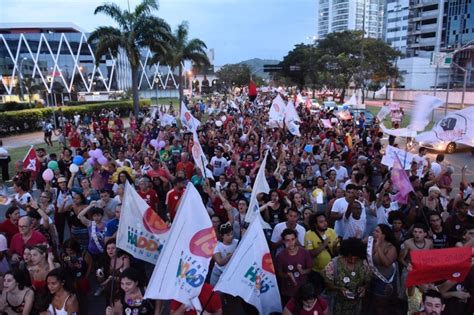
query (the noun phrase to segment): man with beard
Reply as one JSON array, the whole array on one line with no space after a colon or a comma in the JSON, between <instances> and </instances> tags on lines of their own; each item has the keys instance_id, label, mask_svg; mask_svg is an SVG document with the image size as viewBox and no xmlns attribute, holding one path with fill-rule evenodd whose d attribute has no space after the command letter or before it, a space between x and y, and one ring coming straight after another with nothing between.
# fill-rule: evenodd
<instances>
[{"instance_id":1,"label":"man with beard","mask_svg":"<svg viewBox=\"0 0 474 315\"><path fill-rule=\"evenodd\" d=\"M433 290L429 290L423 294L423 311L415 313L415 315L440 315L442 314L445 307L445 305L443 302L441 293L437 291Z\"/></svg>"}]
</instances>

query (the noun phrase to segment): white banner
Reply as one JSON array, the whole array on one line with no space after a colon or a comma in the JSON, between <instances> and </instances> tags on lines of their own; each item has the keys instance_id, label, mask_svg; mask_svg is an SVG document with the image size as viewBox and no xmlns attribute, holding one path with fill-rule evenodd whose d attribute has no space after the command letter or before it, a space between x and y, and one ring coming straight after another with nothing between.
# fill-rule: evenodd
<instances>
[{"instance_id":1,"label":"white banner","mask_svg":"<svg viewBox=\"0 0 474 315\"><path fill-rule=\"evenodd\" d=\"M252 190L251 194L250 203L246 214L245 221L250 223L257 217L259 218L265 228L269 229L271 228L268 223L264 222L261 216L257 199L257 195L260 193L264 193L268 194L270 190L269 185L265 177L265 171L267 158L268 154L268 149L260 166Z\"/></svg>"},{"instance_id":2,"label":"white banner","mask_svg":"<svg viewBox=\"0 0 474 315\"><path fill-rule=\"evenodd\" d=\"M135 258L146 261L153 264L157 262L161 249L168 239L169 231L169 227L153 209L145 202L127 180L125 187L124 198L121 210L119 225L117 232L116 243L117 247L122 249L129 253Z\"/></svg>"},{"instance_id":3,"label":"white banner","mask_svg":"<svg viewBox=\"0 0 474 315\"><path fill-rule=\"evenodd\" d=\"M210 218L199 194L194 185L189 182L178 208L177 214L171 228L169 237L158 259L145 294L146 299L161 299L168 300L173 299L198 310L202 308L198 298L209 269L209 264L217 244L217 238Z\"/></svg>"},{"instance_id":4,"label":"white banner","mask_svg":"<svg viewBox=\"0 0 474 315\"><path fill-rule=\"evenodd\" d=\"M213 175L211 170L207 168L208 162L207 158L204 153L200 144L199 139L196 132L193 132L193 138L192 155L196 166L201 170L201 174L206 177L214 179Z\"/></svg>"},{"instance_id":5,"label":"white banner","mask_svg":"<svg viewBox=\"0 0 474 315\"><path fill-rule=\"evenodd\" d=\"M296 110L292 101L289 101L286 107L285 112L285 123L288 129L291 134L297 136L301 136L299 129L299 125L301 121Z\"/></svg>"},{"instance_id":6,"label":"white banner","mask_svg":"<svg viewBox=\"0 0 474 315\"><path fill-rule=\"evenodd\" d=\"M174 124L176 124L176 118L170 114L164 113L160 111L159 114L160 125L163 127L170 126L171 126Z\"/></svg>"},{"instance_id":7,"label":"white banner","mask_svg":"<svg viewBox=\"0 0 474 315\"><path fill-rule=\"evenodd\" d=\"M454 142L463 144L474 148L474 107L470 107L468 108L450 113L435 124L431 131L425 132L420 134L416 137L416 141L419 142L433 144Z\"/></svg>"},{"instance_id":8,"label":"white banner","mask_svg":"<svg viewBox=\"0 0 474 315\"><path fill-rule=\"evenodd\" d=\"M184 102L182 102L181 107L180 119L183 126L185 126L188 130L192 132L197 130L197 129L200 125L200 121L194 117L191 113L187 108Z\"/></svg>"},{"instance_id":9,"label":"white banner","mask_svg":"<svg viewBox=\"0 0 474 315\"><path fill-rule=\"evenodd\" d=\"M269 115L269 122L276 122L279 127L281 128L283 127L283 123L285 116L285 110L286 106L284 101L279 94L278 94L276 98L274 99L270 108Z\"/></svg>"},{"instance_id":10,"label":"white banner","mask_svg":"<svg viewBox=\"0 0 474 315\"><path fill-rule=\"evenodd\" d=\"M375 96L378 97L384 97L386 96L386 92L387 90L385 85L377 91L375 92Z\"/></svg>"},{"instance_id":11,"label":"white banner","mask_svg":"<svg viewBox=\"0 0 474 315\"><path fill-rule=\"evenodd\" d=\"M250 225L216 285L215 290L235 296L239 296L244 299L247 303L254 305L258 310L260 314L267 315L273 312L281 312L282 310L279 291L275 273L275 269L265 236L263 232L260 220L254 220Z\"/></svg>"},{"instance_id":12,"label":"white banner","mask_svg":"<svg viewBox=\"0 0 474 315\"><path fill-rule=\"evenodd\" d=\"M380 110L377 114L377 117L380 122L382 122L389 113L390 115L391 108L390 110L389 106L382 106Z\"/></svg>"},{"instance_id":13,"label":"white banner","mask_svg":"<svg viewBox=\"0 0 474 315\"><path fill-rule=\"evenodd\" d=\"M402 165L405 165L405 169L410 169L410 166L414 156L413 154L398 148L389 145L385 150L385 153L382 159L381 163L385 165L390 168L394 166L393 165L396 159L397 155L399 159L400 160Z\"/></svg>"},{"instance_id":14,"label":"white banner","mask_svg":"<svg viewBox=\"0 0 474 315\"><path fill-rule=\"evenodd\" d=\"M416 98L414 110L412 112L410 124L409 124L408 128L415 131L424 131L430 120L431 114L432 116L432 111L444 104L442 100L433 96L427 95L421 95Z\"/></svg>"},{"instance_id":15,"label":"white banner","mask_svg":"<svg viewBox=\"0 0 474 315\"><path fill-rule=\"evenodd\" d=\"M412 138L417 136L417 132L409 129L408 128L390 129L386 128L383 123L380 123L380 127L383 132L389 135L395 136L398 137L412 137Z\"/></svg>"}]
</instances>

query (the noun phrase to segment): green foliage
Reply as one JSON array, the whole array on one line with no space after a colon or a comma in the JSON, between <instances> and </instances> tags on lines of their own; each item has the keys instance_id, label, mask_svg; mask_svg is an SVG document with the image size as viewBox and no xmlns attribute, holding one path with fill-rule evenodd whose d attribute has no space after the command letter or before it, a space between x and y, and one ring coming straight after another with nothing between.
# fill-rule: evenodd
<instances>
[{"instance_id":1,"label":"green foliage","mask_svg":"<svg viewBox=\"0 0 474 315\"><path fill-rule=\"evenodd\" d=\"M233 85L233 83L238 86L248 85L251 75L251 70L249 66L245 64L226 64L219 69L216 74L219 79L221 84L225 86L229 87ZM253 76L253 79L257 84L263 81L259 77Z\"/></svg>"},{"instance_id":2,"label":"green foliage","mask_svg":"<svg viewBox=\"0 0 474 315\"><path fill-rule=\"evenodd\" d=\"M30 109L0 113L0 134L7 135L18 132L29 132L41 129L40 128L39 122L44 119L53 117L53 108L49 107L50 108ZM97 103L85 105L73 106L67 106L59 107L56 111L56 115L63 113L65 117L72 118L76 112L82 115L86 114L86 113L90 115L98 112L104 108L118 110L121 115L127 115L133 107L131 101L116 101L118 102ZM148 100L140 100L140 106L148 106L152 103Z\"/></svg>"},{"instance_id":3,"label":"green foliage","mask_svg":"<svg viewBox=\"0 0 474 315\"><path fill-rule=\"evenodd\" d=\"M13 102L7 102L3 104L0 104L0 112L11 111L21 110L30 108L30 104L26 103L20 103L12 101Z\"/></svg>"},{"instance_id":4,"label":"green foliage","mask_svg":"<svg viewBox=\"0 0 474 315\"><path fill-rule=\"evenodd\" d=\"M362 32L358 31L332 32L324 39L318 41L311 45L299 44L285 56L281 63L283 70L280 75L300 87L325 88L331 90L340 90L344 93L350 82L354 82L357 88L367 89L369 85L374 86L398 77L398 70L394 62L400 53L381 40L370 38L362 38Z\"/></svg>"}]
</instances>

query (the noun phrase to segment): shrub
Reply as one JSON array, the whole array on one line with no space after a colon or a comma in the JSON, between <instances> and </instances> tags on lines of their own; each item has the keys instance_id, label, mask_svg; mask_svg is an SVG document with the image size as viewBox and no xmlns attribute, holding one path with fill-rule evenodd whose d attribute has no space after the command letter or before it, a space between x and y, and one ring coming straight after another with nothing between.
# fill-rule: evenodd
<instances>
[{"instance_id":1,"label":"shrub","mask_svg":"<svg viewBox=\"0 0 474 315\"><path fill-rule=\"evenodd\" d=\"M39 108L4 112L0 113L0 135L4 136L13 133L18 133L29 132L41 129L39 122L44 119L53 116L53 110L52 106L47 108ZM64 106L56 109L56 115L63 113L65 117L70 118L77 112L82 116L86 114L92 115L94 113L98 112L104 108L109 109L118 109L121 116L128 115L133 108L132 101L115 101L113 102L96 103L92 104L73 106ZM140 107L148 106L152 103L148 100L140 100Z\"/></svg>"},{"instance_id":2,"label":"shrub","mask_svg":"<svg viewBox=\"0 0 474 315\"><path fill-rule=\"evenodd\" d=\"M7 102L3 104L0 104L0 112L13 111L28 109L30 108L30 104L26 103L20 103L12 101L13 102Z\"/></svg>"}]
</instances>

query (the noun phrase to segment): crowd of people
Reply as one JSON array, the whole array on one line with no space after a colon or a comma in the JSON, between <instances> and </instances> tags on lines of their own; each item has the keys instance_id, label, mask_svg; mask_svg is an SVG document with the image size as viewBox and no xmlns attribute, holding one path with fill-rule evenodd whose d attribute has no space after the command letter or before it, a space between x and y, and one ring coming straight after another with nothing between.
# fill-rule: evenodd
<instances>
[{"instance_id":1,"label":"crowd of people","mask_svg":"<svg viewBox=\"0 0 474 315\"><path fill-rule=\"evenodd\" d=\"M245 220L254 180L267 150L265 177L271 189L270 193L257 195L261 215L271 228L265 231L275 267L284 314L348 314L473 314L474 273L470 273L462 283L444 281L405 288L405 280L410 267L410 252L453 247L474 246L474 198L464 168L460 184L452 182L453 168L444 162L442 153L433 162L426 158L426 149L420 148L407 174L414 189L405 204L394 200L396 192L391 181L389 168L382 163L385 144L377 121L368 122L362 114L344 120L333 110L315 109L302 103L295 105L301 121L299 128L302 137L292 135L287 129L269 125L269 107L277 92L266 92L251 101L243 94L216 95L188 102L187 106L195 117L201 121L197 134L214 179L206 177L194 163L192 156L193 134L173 123L164 124L159 115L143 112L139 118L131 116L128 129L118 114L104 110L93 117L76 115L70 120L61 116L54 131L50 120L44 123L45 142L49 147L36 149L40 170L35 173L25 170L21 161L17 163L13 186L15 194L0 226L0 271L3 278L0 312L7 314L87 314L90 298L105 298L106 314L159 314L166 309L172 314L198 314L193 310L177 302L152 301L143 298L152 267L115 246L126 182L130 183L147 203L165 222L172 223L181 197L188 181L197 188L208 211L219 241L212 259L209 275L199 298L208 314L231 314L230 304L239 303L245 314L258 314L255 308L241 299L211 293L249 225ZM71 166L79 155L82 161L89 160L88 151L100 149L105 159L82 163L77 169ZM281 92L283 99L293 101L294 90ZM49 167L55 175L46 181L42 175ZM60 154L53 153L58 145L51 141L53 133L59 141ZM323 123L322 119L330 119L331 127ZM171 106L167 114L175 115Z\"/></svg>"}]
</instances>

